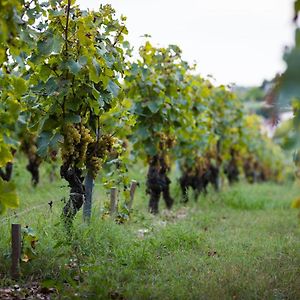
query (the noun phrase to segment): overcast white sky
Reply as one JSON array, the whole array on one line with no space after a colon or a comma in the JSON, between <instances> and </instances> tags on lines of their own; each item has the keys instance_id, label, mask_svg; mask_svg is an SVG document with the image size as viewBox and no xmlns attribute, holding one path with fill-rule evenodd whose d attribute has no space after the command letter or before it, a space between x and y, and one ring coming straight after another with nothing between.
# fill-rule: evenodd
<instances>
[{"instance_id":1,"label":"overcast white sky","mask_svg":"<svg viewBox=\"0 0 300 300\"><path fill-rule=\"evenodd\" d=\"M163 46L170 44L177 44L182 48L185 59L191 62L197 61L199 73L205 76L209 74L216 78L218 83L234 83L244 85L259 85L264 78L270 79L278 72L284 70L285 66L282 60L283 47L293 42L293 28L291 23L292 15L292 0L184 0L77 0L82 8L90 8L97 9L100 3L109 3L115 8L118 14L122 14L128 17L127 24L129 32L128 39L132 45L138 48L144 40L140 36L144 34L151 34L153 43Z\"/></svg>"}]
</instances>

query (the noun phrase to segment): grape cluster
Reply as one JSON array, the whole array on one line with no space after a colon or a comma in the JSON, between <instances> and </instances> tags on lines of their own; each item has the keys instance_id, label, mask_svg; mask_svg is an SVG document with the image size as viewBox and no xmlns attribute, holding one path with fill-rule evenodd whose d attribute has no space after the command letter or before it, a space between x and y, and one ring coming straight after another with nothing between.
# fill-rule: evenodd
<instances>
[{"instance_id":1,"label":"grape cluster","mask_svg":"<svg viewBox=\"0 0 300 300\"><path fill-rule=\"evenodd\" d=\"M92 156L88 163L89 165L89 167L92 173L93 178L95 179L101 168L102 164L102 159L96 156Z\"/></svg>"},{"instance_id":2,"label":"grape cluster","mask_svg":"<svg viewBox=\"0 0 300 300\"><path fill-rule=\"evenodd\" d=\"M98 141L91 142L88 146L87 155L87 159L86 163L87 167L91 170L94 178L96 178L96 177L98 173L101 168L102 162L106 160L107 157L113 150L116 140L113 136L109 135L102 135Z\"/></svg>"},{"instance_id":3,"label":"grape cluster","mask_svg":"<svg viewBox=\"0 0 300 300\"><path fill-rule=\"evenodd\" d=\"M206 157L202 156L198 156L195 161L195 169L197 174L202 175L207 172L207 171L209 167L209 159Z\"/></svg>"},{"instance_id":4,"label":"grape cluster","mask_svg":"<svg viewBox=\"0 0 300 300\"><path fill-rule=\"evenodd\" d=\"M64 124L63 131L64 141L62 149L62 158L64 163L73 164L81 167L85 164L89 145L94 142L94 140L88 129L82 125L74 125L70 123Z\"/></svg>"},{"instance_id":5,"label":"grape cluster","mask_svg":"<svg viewBox=\"0 0 300 300\"><path fill-rule=\"evenodd\" d=\"M30 160L35 158L37 151L37 147L36 145L31 143L28 148L27 154L29 159Z\"/></svg>"},{"instance_id":6,"label":"grape cluster","mask_svg":"<svg viewBox=\"0 0 300 300\"><path fill-rule=\"evenodd\" d=\"M162 151L171 149L175 144L176 142L176 138L174 136L168 135L164 133L158 133L157 135L159 138L159 149L162 150Z\"/></svg>"},{"instance_id":7,"label":"grape cluster","mask_svg":"<svg viewBox=\"0 0 300 300\"><path fill-rule=\"evenodd\" d=\"M37 159L38 159L37 150L37 146L36 135L27 131L26 131L23 136L23 138L21 144L20 150L24 152L28 158L28 159L33 161Z\"/></svg>"},{"instance_id":8,"label":"grape cluster","mask_svg":"<svg viewBox=\"0 0 300 300\"><path fill-rule=\"evenodd\" d=\"M98 173L101 168L103 161L105 161L108 155L113 152L117 139L110 135L103 135L97 140L91 135L90 130L81 124L76 124L66 123L63 128L63 132L64 140L62 148L62 158L65 164L76 166L81 168L85 166L91 171L95 179Z\"/></svg>"},{"instance_id":9,"label":"grape cluster","mask_svg":"<svg viewBox=\"0 0 300 300\"><path fill-rule=\"evenodd\" d=\"M62 153L62 158L64 162L68 162L70 164L75 161L76 161L79 156L79 155L78 151L76 151L81 139L81 136L79 131L73 124L69 123L68 123L64 125L63 130L64 141L63 143L62 150L61 155Z\"/></svg>"},{"instance_id":10,"label":"grape cluster","mask_svg":"<svg viewBox=\"0 0 300 300\"><path fill-rule=\"evenodd\" d=\"M78 158L80 163L83 165L85 162L87 157L87 153L89 144L93 143L94 141L93 137L91 136L90 131L86 128L82 126L79 129L79 130L81 137L80 144L78 148L79 156Z\"/></svg>"},{"instance_id":11,"label":"grape cluster","mask_svg":"<svg viewBox=\"0 0 300 300\"><path fill-rule=\"evenodd\" d=\"M166 155L163 155L163 160L167 170L169 171L171 167L171 165L170 156L168 154L164 154Z\"/></svg>"},{"instance_id":12,"label":"grape cluster","mask_svg":"<svg viewBox=\"0 0 300 300\"><path fill-rule=\"evenodd\" d=\"M107 156L105 155L109 154L113 149L113 147L116 141L116 138L112 137L114 136L108 135L107 134L102 136L99 142L99 149L98 147L99 155Z\"/></svg>"}]
</instances>

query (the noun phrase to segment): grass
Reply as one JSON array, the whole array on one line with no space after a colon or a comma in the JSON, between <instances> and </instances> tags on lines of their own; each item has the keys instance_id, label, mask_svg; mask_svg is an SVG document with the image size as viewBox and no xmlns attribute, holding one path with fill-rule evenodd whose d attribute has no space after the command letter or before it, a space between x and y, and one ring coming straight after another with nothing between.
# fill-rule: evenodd
<instances>
[{"instance_id":1,"label":"grass","mask_svg":"<svg viewBox=\"0 0 300 300\"><path fill-rule=\"evenodd\" d=\"M209 192L207 196L201 196L197 203L191 202L184 206L179 203L180 193L174 179L171 192L177 200L172 212L165 211L161 202L161 214L155 217L147 213L147 198L144 192L144 169L137 165L130 176L142 182L137 192L134 204L135 209L129 222L121 225L100 217L100 208L108 197L98 183L96 187L94 211L90 225L82 223L81 213L76 219L73 234L66 234L60 221L60 215L63 204L60 199L68 193L62 181L58 179L50 184L44 167L41 185L34 189L30 186L30 177L24 172L22 162L15 172L15 177L21 197L21 205L18 211L20 216L8 215L0 218L0 286L8 286L14 283L9 278L9 231L11 222L17 222L32 227L38 235L37 257L28 263L22 263L22 275L21 284L32 281L39 281L44 287L55 287L58 292L52 299L66 299L300 299L300 234L297 211L290 208L290 201L300 195L300 187L295 183L280 185L271 183L252 185L241 183L232 187L225 186L221 193ZM50 200L54 201L52 213L47 204Z\"/></svg>"}]
</instances>

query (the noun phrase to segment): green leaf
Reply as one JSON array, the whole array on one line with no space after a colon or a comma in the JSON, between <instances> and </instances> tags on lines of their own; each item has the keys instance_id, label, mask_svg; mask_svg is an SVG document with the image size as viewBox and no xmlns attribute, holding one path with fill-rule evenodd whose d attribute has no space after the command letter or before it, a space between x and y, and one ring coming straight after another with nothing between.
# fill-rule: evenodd
<instances>
[{"instance_id":1,"label":"green leaf","mask_svg":"<svg viewBox=\"0 0 300 300\"><path fill-rule=\"evenodd\" d=\"M94 87L92 91L92 93L99 106L99 107L103 107L104 106L104 102L99 91ZM91 105L93 105L92 103ZM94 108L95 110L95 107Z\"/></svg>"},{"instance_id":2,"label":"green leaf","mask_svg":"<svg viewBox=\"0 0 300 300\"><path fill-rule=\"evenodd\" d=\"M137 130L137 134L143 139L145 139L149 137L150 137L150 133L148 129L144 126L138 126Z\"/></svg>"},{"instance_id":3,"label":"green leaf","mask_svg":"<svg viewBox=\"0 0 300 300\"><path fill-rule=\"evenodd\" d=\"M298 13L300 10L300 0L296 0L294 3L294 7L295 13Z\"/></svg>"},{"instance_id":4,"label":"green leaf","mask_svg":"<svg viewBox=\"0 0 300 300\"><path fill-rule=\"evenodd\" d=\"M131 65L131 73L134 77L135 76L138 74L139 70L138 64L134 63Z\"/></svg>"},{"instance_id":5,"label":"green leaf","mask_svg":"<svg viewBox=\"0 0 300 300\"><path fill-rule=\"evenodd\" d=\"M300 50L299 48L295 48L288 54L287 54L285 59L287 64L287 69L285 73L283 74L282 78L281 91L280 89L279 101L280 105L284 107L288 107L292 98L299 98L300 96Z\"/></svg>"},{"instance_id":6,"label":"green leaf","mask_svg":"<svg viewBox=\"0 0 300 300\"><path fill-rule=\"evenodd\" d=\"M158 102L152 101L148 103L147 106L150 110L152 113L156 113L158 112L160 107L157 103Z\"/></svg>"},{"instance_id":7,"label":"green leaf","mask_svg":"<svg viewBox=\"0 0 300 300\"><path fill-rule=\"evenodd\" d=\"M86 65L88 61L87 57L85 56L80 56L78 60L78 62L82 67Z\"/></svg>"},{"instance_id":8,"label":"green leaf","mask_svg":"<svg viewBox=\"0 0 300 300\"><path fill-rule=\"evenodd\" d=\"M112 80L110 80L107 87L107 90L112 93L114 97L117 97L119 93L120 87Z\"/></svg>"},{"instance_id":9,"label":"green leaf","mask_svg":"<svg viewBox=\"0 0 300 300\"><path fill-rule=\"evenodd\" d=\"M60 123L56 116L54 115L48 115L43 118L40 119L39 122L41 125L42 131L45 132L49 132L58 127L59 127Z\"/></svg>"},{"instance_id":10,"label":"green leaf","mask_svg":"<svg viewBox=\"0 0 300 300\"><path fill-rule=\"evenodd\" d=\"M153 156L157 154L157 150L155 146L152 142L148 142L150 143L145 143L145 150L148 155Z\"/></svg>"},{"instance_id":11,"label":"green leaf","mask_svg":"<svg viewBox=\"0 0 300 300\"><path fill-rule=\"evenodd\" d=\"M52 54L59 54L61 52L64 42L63 38L57 35L55 35L55 37L53 39L52 50Z\"/></svg>"},{"instance_id":12,"label":"green leaf","mask_svg":"<svg viewBox=\"0 0 300 300\"><path fill-rule=\"evenodd\" d=\"M49 147L53 148L56 148L58 143L58 142L63 140L62 136L58 133L53 134L52 132L42 132L39 136L37 140L38 150L37 149L37 154L42 157L44 157L47 155Z\"/></svg>"},{"instance_id":13,"label":"green leaf","mask_svg":"<svg viewBox=\"0 0 300 300\"><path fill-rule=\"evenodd\" d=\"M98 83L100 80L100 76L101 68L99 62L94 58L93 57L92 64L89 64L89 74L90 80L96 83Z\"/></svg>"},{"instance_id":14,"label":"green leaf","mask_svg":"<svg viewBox=\"0 0 300 300\"><path fill-rule=\"evenodd\" d=\"M57 35L50 35L45 38L45 39L38 42L37 45L37 46L39 53L46 56L52 54L58 54L61 52L64 42L63 38L61 36Z\"/></svg>"},{"instance_id":15,"label":"green leaf","mask_svg":"<svg viewBox=\"0 0 300 300\"><path fill-rule=\"evenodd\" d=\"M18 77L14 77L13 79L13 83L14 91L16 96L22 96L27 90L26 81L23 79Z\"/></svg>"},{"instance_id":16,"label":"green leaf","mask_svg":"<svg viewBox=\"0 0 300 300\"><path fill-rule=\"evenodd\" d=\"M44 87L45 89L45 91L49 96L56 92L58 90L58 86L55 79L56 78L50 77L48 81L46 83Z\"/></svg>"},{"instance_id":17,"label":"green leaf","mask_svg":"<svg viewBox=\"0 0 300 300\"><path fill-rule=\"evenodd\" d=\"M46 82L48 79L52 71L51 71L50 67L46 65L43 65L40 67L39 78L40 79L44 82Z\"/></svg>"},{"instance_id":18,"label":"green leaf","mask_svg":"<svg viewBox=\"0 0 300 300\"><path fill-rule=\"evenodd\" d=\"M83 66L79 65L81 64L73 60L68 60L70 61L66 61L68 62L66 63L70 71L73 75L77 75L80 71L82 67Z\"/></svg>"},{"instance_id":19,"label":"green leaf","mask_svg":"<svg viewBox=\"0 0 300 300\"><path fill-rule=\"evenodd\" d=\"M77 124L81 122L81 118L80 115L73 114L69 114L67 115L66 115L64 120L66 121L64 122L68 122Z\"/></svg>"},{"instance_id":20,"label":"green leaf","mask_svg":"<svg viewBox=\"0 0 300 300\"><path fill-rule=\"evenodd\" d=\"M18 141L17 137L12 138L14 137L4 135L3 138L4 143L8 145L6 146L12 146L13 148L17 148L20 144L19 139Z\"/></svg>"}]
</instances>

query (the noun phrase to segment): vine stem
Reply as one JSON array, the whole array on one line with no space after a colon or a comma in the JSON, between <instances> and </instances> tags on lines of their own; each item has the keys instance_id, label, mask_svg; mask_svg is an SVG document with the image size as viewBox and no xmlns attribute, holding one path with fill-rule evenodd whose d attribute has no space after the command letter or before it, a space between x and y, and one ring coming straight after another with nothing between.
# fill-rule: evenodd
<instances>
[{"instance_id":1,"label":"vine stem","mask_svg":"<svg viewBox=\"0 0 300 300\"><path fill-rule=\"evenodd\" d=\"M68 0L68 2L66 12L66 19L65 36L65 54L67 58L68 56L68 40L69 22L70 10L71 4L71 0ZM65 96L61 105L62 110L63 118L65 117L65 106L66 98ZM68 77L68 72L67 70L66 77L67 79Z\"/></svg>"},{"instance_id":2,"label":"vine stem","mask_svg":"<svg viewBox=\"0 0 300 300\"><path fill-rule=\"evenodd\" d=\"M114 44L113 42L113 47L115 47L118 42L120 37L122 33L125 28L125 26L122 26L122 27L115 39Z\"/></svg>"},{"instance_id":3,"label":"vine stem","mask_svg":"<svg viewBox=\"0 0 300 300\"><path fill-rule=\"evenodd\" d=\"M67 12L66 20L65 35L65 44L66 54L68 54L68 36L69 22L70 8L71 4L71 0L68 0L67 9L66 14Z\"/></svg>"}]
</instances>

